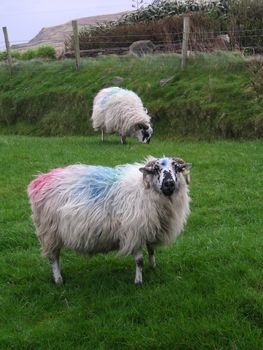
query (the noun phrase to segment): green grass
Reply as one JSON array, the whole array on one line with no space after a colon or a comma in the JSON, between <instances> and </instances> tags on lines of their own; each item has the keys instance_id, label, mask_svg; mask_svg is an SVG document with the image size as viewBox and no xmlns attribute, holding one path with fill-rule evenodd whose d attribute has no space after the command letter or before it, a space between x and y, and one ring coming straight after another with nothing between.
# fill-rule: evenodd
<instances>
[{"instance_id":1,"label":"green grass","mask_svg":"<svg viewBox=\"0 0 263 350\"><path fill-rule=\"evenodd\" d=\"M33 49L29 49L25 51L21 52L15 50L11 51L11 55L12 59L19 60L30 60L35 58L54 59L56 55L56 51L54 47L45 45ZM7 52L5 51L1 51L0 54L0 61L7 61Z\"/></svg>"},{"instance_id":2,"label":"green grass","mask_svg":"<svg viewBox=\"0 0 263 350\"><path fill-rule=\"evenodd\" d=\"M263 99L258 94L253 83L257 74L250 73L255 63L245 61L240 54L218 52L211 54L198 54L190 58L186 70L182 72L180 55L171 54L147 56L143 58L137 58L129 55L82 59L80 72L75 71L75 64L73 60L69 60L53 62L44 62L37 60L30 62L19 62L14 65L12 76L5 65L0 65L0 123L1 133L12 133L32 135L87 135L93 132L89 121L92 111L92 101L97 92L103 87L116 85L116 75L124 78L121 86L135 91L142 99L153 119L154 131L158 137L167 138L187 136L204 139L221 137L228 138L237 138L241 137L252 138L263 136L263 119L262 115ZM171 81L164 86L160 86L160 80L173 77Z\"/></svg>"},{"instance_id":3,"label":"green grass","mask_svg":"<svg viewBox=\"0 0 263 350\"><path fill-rule=\"evenodd\" d=\"M45 138L14 136L0 136L0 143L0 305L0 349L163 349L263 349L263 343L263 242L262 201L263 141L233 142L163 142L154 137L150 145L142 145L130 139L128 146L120 146L116 137L110 137L103 146L99 141L99 137L79 137ZM49 263L40 256L39 246L30 217L30 210L25 190L33 175L51 168L79 162L114 166L121 163L139 161L149 154L157 156L168 155L178 155L193 163L191 187L192 212L185 231L173 245L157 250L157 269L153 273L146 262L144 269L144 285L140 288L133 285L135 268L132 257L116 257L114 253L87 258L65 249L62 254L62 272L66 282L59 288L52 283Z\"/></svg>"}]
</instances>

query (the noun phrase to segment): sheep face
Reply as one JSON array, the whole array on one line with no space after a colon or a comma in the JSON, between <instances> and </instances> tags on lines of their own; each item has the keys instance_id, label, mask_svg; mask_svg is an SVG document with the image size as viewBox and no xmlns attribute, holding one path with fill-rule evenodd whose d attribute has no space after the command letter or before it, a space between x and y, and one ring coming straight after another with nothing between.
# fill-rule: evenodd
<instances>
[{"instance_id":1,"label":"sheep face","mask_svg":"<svg viewBox=\"0 0 263 350\"><path fill-rule=\"evenodd\" d=\"M138 124L137 124L135 128L135 135L139 141L145 143L149 143L152 135L153 131L152 127L150 125Z\"/></svg>"},{"instance_id":2,"label":"sheep face","mask_svg":"<svg viewBox=\"0 0 263 350\"><path fill-rule=\"evenodd\" d=\"M165 195L166 196L170 196L179 190L180 186L181 178L180 173L191 168L193 164L189 163L185 163L182 159L178 158L163 158L149 161L144 167L139 169L143 174L143 179L145 187L148 188L153 187L156 191Z\"/></svg>"}]
</instances>

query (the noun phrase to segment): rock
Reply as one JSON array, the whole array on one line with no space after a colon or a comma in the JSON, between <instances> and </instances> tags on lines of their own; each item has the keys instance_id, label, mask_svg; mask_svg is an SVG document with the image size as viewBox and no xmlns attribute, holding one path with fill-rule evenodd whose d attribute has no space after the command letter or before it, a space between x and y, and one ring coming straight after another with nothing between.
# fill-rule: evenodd
<instances>
[{"instance_id":1,"label":"rock","mask_svg":"<svg viewBox=\"0 0 263 350\"><path fill-rule=\"evenodd\" d=\"M104 84L103 83L103 88L106 88L114 86L120 86L124 80L124 78L119 76L115 76L114 78L113 76L113 79Z\"/></svg>"},{"instance_id":2,"label":"rock","mask_svg":"<svg viewBox=\"0 0 263 350\"><path fill-rule=\"evenodd\" d=\"M230 38L228 34L220 34L222 35L218 35L217 38L218 38L225 42L229 44L230 42Z\"/></svg>"},{"instance_id":3,"label":"rock","mask_svg":"<svg viewBox=\"0 0 263 350\"><path fill-rule=\"evenodd\" d=\"M131 44L129 48L129 52L139 57L141 57L147 54L152 54L155 48L155 45L149 40L139 40L141 41L136 41Z\"/></svg>"},{"instance_id":4,"label":"rock","mask_svg":"<svg viewBox=\"0 0 263 350\"><path fill-rule=\"evenodd\" d=\"M57 60L60 60L65 58L65 52L63 48L58 48L57 50L56 48L56 52L55 56Z\"/></svg>"},{"instance_id":5,"label":"rock","mask_svg":"<svg viewBox=\"0 0 263 350\"><path fill-rule=\"evenodd\" d=\"M160 86L164 86L165 85L169 82L173 80L174 76L171 76L171 77L163 79L160 80Z\"/></svg>"},{"instance_id":6,"label":"rock","mask_svg":"<svg viewBox=\"0 0 263 350\"><path fill-rule=\"evenodd\" d=\"M111 86L117 86L121 85L124 80L124 78L119 76L116 76L113 78L111 84L112 82Z\"/></svg>"},{"instance_id":7,"label":"rock","mask_svg":"<svg viewBox=\"0 0 263 350\"><path fill-rule=\"evenodd\" d=\"M228 34L224 35L217 35L214 41L214 46L216 49L227 50L229 48L230 42L230 38Z\"/></svg>"}]
</instances>

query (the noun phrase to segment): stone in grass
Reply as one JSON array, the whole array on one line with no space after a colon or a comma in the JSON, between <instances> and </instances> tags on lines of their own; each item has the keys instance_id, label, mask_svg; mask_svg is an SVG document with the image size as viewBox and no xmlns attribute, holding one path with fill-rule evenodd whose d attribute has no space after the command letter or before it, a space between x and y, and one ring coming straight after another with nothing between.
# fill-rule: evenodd
<instances>
[{"instance_id":1,"label":"stone in grass","mask_svg":"<svg viewBox=\"0 0 263 350\"><path fill-rule=\"evenodd\" d=\"M111 85L117 86L121 85L124 80L124 78L120 76L116 76L112 79L111 83L112 83Z\"/></svg>"},{"instance_id":2,"label":"stone in grass","mask_svg":"<svg viewBox=\"0 0 263 350\"><path fill-rule=\"evenodd\" d=\"M171 77L163 79L160 80L160 86L164 86L165 85L174 79L174 76L171 76Z\"/></svg>"},{"instance_id":3,"label":"stone in grass","mask_svg":"<svg viewBox=\"0 0 263 350\"><path fill-rule=\"evenodd\" d=\"M106 88L114 86L118 86L122 85L122 83L124 80L124 78L119 76L115 76L114 78L107 83L104 84L103 87Z\"/></svg>"},{"instance_id":4,"label":"stone in grass","mask_svg":"<svg viewBox=\"0 0 263 350\"><path fill-rule=\"evenodd\" d=\"M152 42L151 40L139 40L141 41L136 41L131 44L129 48L129 52L139 57L141 57L147 54L151 54L154 52L155 46Z\"/></svg>"}]
</instances>

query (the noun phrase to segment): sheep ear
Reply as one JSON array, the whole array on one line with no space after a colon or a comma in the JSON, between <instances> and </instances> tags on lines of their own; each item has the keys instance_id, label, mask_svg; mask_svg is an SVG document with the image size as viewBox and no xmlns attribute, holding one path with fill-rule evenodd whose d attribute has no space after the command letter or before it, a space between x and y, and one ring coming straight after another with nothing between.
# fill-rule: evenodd
<instances>
[{"instance_id":1,"label":"sheep ear","mask_svg":"<svg viewBox=\"0 0 263 350\"><path fill-rule=\"evenodd\" d=\"M181 171L188 170L192 168L192 163L185 163L185 161L183 159L176 157L174 158L173 158L176 163L178 167L178 170Z\"/></svg>"},{"instance_id":2,"label":"sheep ear","mask_svg":"<svg viewBox=\"0 0 263 350\"><path fill-rule=\"evenodd\" d=\"M143 174L143 182L145 189L149 189L151 186L151 178L153 177L149 176L152 174L152 170L153 169L149 170L151 168L147 167L141 167L143 168L139 168L139 172L140 170Z\"/></svg>"},{"instance_id":3,"label":"sheep ear","mask_svg":"<svg viewBox=\"0 0 263 350\"><path fill-rule=\"evenodd\" d=\"M184 164L179 164L178 167L178 171L181 172L187 171L192 168L192 163L182 163Z\"/></svg>"},{"instance_id":4,"label":"sheep ear","mask_svg":"<svg viewBox=\"0 0 263 350\"><path fill-rule=\"evenodd\" d=\"M152 167L144 166L146 167L139 168L139 171L143 173L144 174L153 174L154 172L153 168Z\"/></svg>"},{"instance_id":5,"label":"sheep ear","mask_svg":"<svg viewBox=\"0 0 263 350\"><path fill-rule=\"evenodd\" d=\"M184 163L183 165L183 169L191 169L192 167L192 163Z\"/></svg>"}]
</instances>

